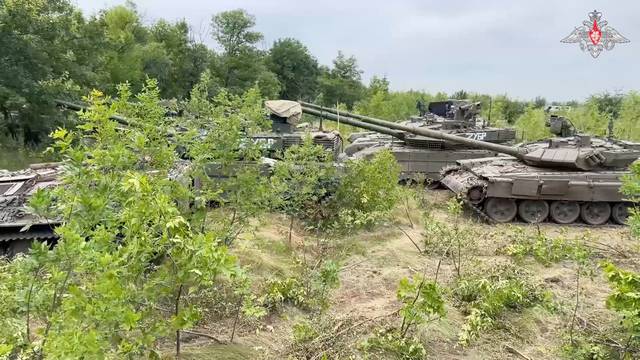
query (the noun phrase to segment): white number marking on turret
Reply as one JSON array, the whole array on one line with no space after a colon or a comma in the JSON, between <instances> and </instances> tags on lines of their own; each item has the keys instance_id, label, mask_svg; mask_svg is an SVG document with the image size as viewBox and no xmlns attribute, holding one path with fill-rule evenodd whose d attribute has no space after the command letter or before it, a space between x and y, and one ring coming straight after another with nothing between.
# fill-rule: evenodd
<instances>
[{"instance_id":1,"label":"white number marking on turret","mask_svg":"<svg viewBox=\"0 0 640 360\"><path fill-rule=\"evenodd\" d=\"M466 137L470 139L481 141L483 141L486 137L487 136L486 132L481 132L477 133L470 133L466 134Z\"/></svg>"}]
</instances>

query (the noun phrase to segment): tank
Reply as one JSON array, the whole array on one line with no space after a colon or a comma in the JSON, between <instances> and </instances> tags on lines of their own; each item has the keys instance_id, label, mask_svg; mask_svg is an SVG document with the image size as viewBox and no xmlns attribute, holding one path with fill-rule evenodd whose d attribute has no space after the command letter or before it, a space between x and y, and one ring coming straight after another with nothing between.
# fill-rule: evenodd
<instances>
[{"instance_id":1,"label":"tank","mask_svg":"<svg viewBox=\"0 0 640 360\"><path fill-rule=\"evenodd\" d=\"M636 205L628 200L620 191L623 177L630 174L628 166L640 157L640 143L598 138L582 135L556 138L514 146L510 146L478 140L425 127L414 127L367 117L367 123L397 131L401 139L420 136L442 140L493 152L500 155L490 157L458 160L456 166L444 168L441 174L440 182L456 194L486 219L492 222L506 223L518 218L527 223L537 223L548 220L561 224L570 224L580 220L588 225L601 225L609 223L625 224L630 207ZM311 108L303 107L303 112L335 120L335 118ZM561 132L563 127L559 126L554 131ZM562 118L549 119L560 122ZM553 131L552 120L549 124Z\"/></svg>"},{"instance_id":2,"label":"tank","mask_svg":"<svg viewBox=\"0 0 640 360\"><path fill-rule=\"evenodd\" d=\"M329 120L347 123L354 120L359 122L356 126L370 131L352 134L348 139L350 143L344 150L345 155L352 158L370 158L384 149L388 149L393 153L401 168L401 181L405 182L423 178L433 183L440 178L440 172L443 168L456 165L456 160L490 157L498 154L492 150L476 148L454 141L416 134L397 128L393 128L388 124L420 129L437 130L467 138L498 144L512 143L515 139L515 131L510 129L487 127L478 115L480 104L459 100L450 100L429 103L428 110L422 116L399 122L391 122L302 102L303 112L324 118L333 117ZM375 129L368 128L362 124L377 125ZM394 130L391 134L388 130Z\"/></svg>"},{"instance_id":3,"label":"tank","mask_svg":"<svg viewBox=\"0 0 640 360\"><path fill-rule=\"evenodd\" d=\"M278 159L282 151L292 146L302 144L306 137L310 136L314 144L321 146L333 154L335 159L343 151L343 139L337 131L324 131L321 125L319 129L313 129L305 128L306 123L300 124L302 113L301 106L298 102L286 100L269 100L265 102L265 106L269 113L269 117L271 121L272 128L270 132L252 135L250 138L256 142L265 143L267 152L266 156L274 159Z\"/></svg>"},{"instance_id":4,"label":"tank","mask_svg":"<svg viewBox=\"0 0 640 360\"><path fill-rule=\"evenodd\" d=\"M343 146L343 142L338 132L334 131L324 131L321 129L312 129L304 128L304 124L300 124L301 114L300 104L294 101L280 100L271 100L265 102L265 106L269 113L269 118L271 122L271 127L270 131L252 135L248 138L254 142L264 144L264 156L267 158L276 159L280 156L281 152L294 145L301 144L304 140L306 136L310 136L315 144L319 145L331 152L337 157L341 153ZM62 100L54 100L55 104L63 109L68 109L76 111L82 111L87 109L86 106L71 102ZM136 126L131 121L119 115L113 115L109 117L123 126ZM187 150L178 145L178 151L182 156ZM180 115L172 112L167 112L166 117L172 117ZM177 128L172 131L179 132L186 129ZM171 133L167 136L172 137Z\"/></svg>"},{"instance_id":5,"label":"tank","mask_svg":"<svg viewBox=\"0 0 640 360\"><path fill-rule=\"evenodd\" d=\"M58 240L53 228L60 222L56 219L46 219L35 216L28 212L26 205L30 196L39 189L56 186L59 172L59 163L45 163L43 164L34 164L25 170L13 171L0 170L0 255L11 257L18 253L27 251L32 241L45 241L50 243Z\"/></svg>"},{"instance_id":6,"label":"tank","mask_svg":"<svg viewBox=\"0 0 640 360\"><path fill-rule=\"evenodd\" d=\"M446 169L442 175L441 183L468 203L481 215L493 222L504 223L519 219L528 223L537 223L548 220L561 224L568 224L580 221L590 225L602 225L608 222L622 224L626 222L629 207L633 205L620 191L623 176L629 175L628 166L640 156L640 144L609 139L592 138L583 134L567 138L559 138L525 144L519 147L523 152L518 156L465 160L458 161L458 167Z\"/></svg>"}]
</instances>

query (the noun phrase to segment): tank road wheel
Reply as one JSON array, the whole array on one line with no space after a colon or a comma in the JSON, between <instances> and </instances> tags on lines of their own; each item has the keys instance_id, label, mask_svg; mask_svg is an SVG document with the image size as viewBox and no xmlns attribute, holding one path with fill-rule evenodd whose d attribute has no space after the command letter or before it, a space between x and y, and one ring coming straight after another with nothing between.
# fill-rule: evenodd
<instances>
[{"instance_id":1,"label":"tank road wheel","mask_svg":"<svg viewBox=\"0 0 640 360\"><path fill-rule=\"evenodd\" d=\"M621 225L625 225L629 214L629 204L621 202L617 203L615 203L612 208L611 217L614 222Z\"/></svg>"},{"instance_id":2,"label":"tank road wheel","mask_svg":"<svg viewBox=\"0 0 640 360\"><path fill-rule=\"evenodd\" d=\"M485 199L486 193L486 189L482 186L472 186L467 192L467 200L473 204L475 205L479 205Z\"/></svg>"},{"instance_id":3,"label":"tank road wheel","mask_svg":"<svg viewBox=\"0 0 640 360\"><path fill-rule=\"evenodd\" d=\"M581 210L580 214L583 221L588 224L593 225L601 225L607 222L611 214L611 208L608 202L586 202L581 206Z\"/></svg>"},{"instance_id":4,"label":"tank road wheel","mask_svg":"<svg viewBox=\"0 0 640 360\"><path fill-rule=\"evenodd\" d=\"M522 220L528 223L537 223L541 222L545 220L549 214L549 206L547 202L543 200L524 200L519 203L518 209L518 214Z\"/></svg>"},{"instance_id":5,"label":"tank road wheel","mask_svg":"<svg viewBox=\"0 0 640 360\"><path fill-rule=\"evenodd\" d=\"M568 224L574 222L580 215L580 207L578 203L573 201L553 201L550 206L550 216L553 221L560 224Z\"/></svg>"},{"instance_id":6,"label":"tank road wheel","mask_svg":"<svg viewBox=\"0 0 640 360\"><path fill-rule=\"evenodd\" d=\"M485 210L488 216L493 220L497 222L502 223L510 222L516 216L517 210L517 205L514 199L502 198L489 198L486 202L485 206Z\"/></svg>"}]
</instances>

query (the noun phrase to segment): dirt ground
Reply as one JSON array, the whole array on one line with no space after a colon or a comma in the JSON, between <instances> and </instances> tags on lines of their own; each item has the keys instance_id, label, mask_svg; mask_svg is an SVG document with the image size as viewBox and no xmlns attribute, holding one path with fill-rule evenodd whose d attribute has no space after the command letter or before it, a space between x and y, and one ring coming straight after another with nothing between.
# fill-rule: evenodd
<instances>
[{"instance_id":1,"label":"dirt ground","mask_svg":"<svg viewBox=\"0 0 640 360\"><path fill-rule=\"evenodd\" d=\"M331 305L326 314L338 324L357 324L340 338L341 346L354 347L376 328L397 324L401 320L394 313L400 306L396 298L397 285L401 278L424 272L429 277L434 277L441 255L419 253L409 237L423 248L424 228L421 224L421 209L412 204L409 211L414 227L410 226L404 208L398 209L394 224L347 238L344 254L341 258L340 287L332 292L330 298ZM534 278L553 294L554 311L541 307L533 307L517 313L507 313L489 330L469 346L464 348L457 344L458 333L464 321L464 314L447 298L447 314L445 318L419 328L417 336L424 344L431 359L559 359L561 346L566 343L576 295L576 265L566 260L546 267L529 257L516 263L532 273ZM184 359L291 359L292 325L307 314L293 307L287 307L278 313L269 315L259 323L241 324L233 344L220 344L205 338L185 335ZM273 215L254 234L247 234L233 250L258 283L272 276L289 275L293 272L292 254L286 242L287 220ZM626 268L639 270L637 242L630 237L628 229L624 227L593 228L580 226L561 227L553 224L541 224L539 230L551 236L573 237L588 234L593 244L592 263L607 259ZM520 223L505 225L487 225L465 213L462 217L463 225L472 227L477 235L477 245L462 266L469 266L514 261L502 250L510 241L508 236L523 226L526 231L538 231L537 227ZM610 289L601 272L597 269L592 277L580 278L580 299L576 319L576 329L607 326L617 321L616 315L605 308L605 299ZM426 201L434 217L441 221L452 221L444 205L450 196L446 191L427 192ZM296 254L313 248L313 239L298 228L292 237ZM445 258L440 265L437 282L445 286L454 280L454 267L451 260ZM202 333L215 334L218 339L228 339L229 323L203 324Z\"/></svg>"}]
</instances>

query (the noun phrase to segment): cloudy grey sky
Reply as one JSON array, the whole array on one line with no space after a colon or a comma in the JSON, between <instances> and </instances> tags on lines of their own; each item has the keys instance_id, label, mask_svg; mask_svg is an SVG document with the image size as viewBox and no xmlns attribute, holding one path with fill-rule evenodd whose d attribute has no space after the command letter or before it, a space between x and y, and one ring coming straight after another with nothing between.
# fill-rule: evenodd
<instances>
[{"instance_id":1,"label":"cloudy grey sky","mask_svg":"<svg viewBox=\"0 0 640 360\"><path fill-rule=\"evenodd\" d=\"M267 49L277 38L290 37L300 39L323 64L330 64L339 49L357 58L367 81L372 75L387 76L394 90L456 91L460 89L493 94L505 93L524 99L541 95L550 100L582 99L595 92L640 90L640 20L640 0L611 1L579 0L558 1L544 0L513 1L481 0L466 1L408 0L320 0L137 0L136 3L147 24L162 18L170 20L186 19L191 26L196 38L216 47L208 32L211 14L241 7L257 17L257 29L266 36L260 47ZM593 9L601 11L606 20L632 43L617 45L612 51L604 52L596 59L580 51L577 44L563 44L559 41L582 22ZM124 3L124 0L73 0L88 16L105 7Z\"/></svg>"}]
</instances>

